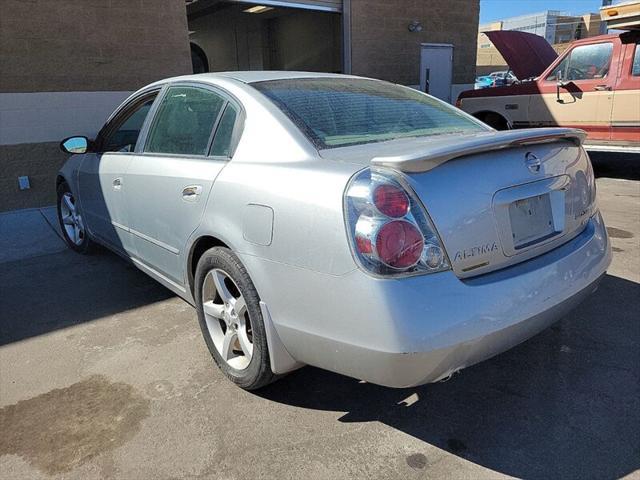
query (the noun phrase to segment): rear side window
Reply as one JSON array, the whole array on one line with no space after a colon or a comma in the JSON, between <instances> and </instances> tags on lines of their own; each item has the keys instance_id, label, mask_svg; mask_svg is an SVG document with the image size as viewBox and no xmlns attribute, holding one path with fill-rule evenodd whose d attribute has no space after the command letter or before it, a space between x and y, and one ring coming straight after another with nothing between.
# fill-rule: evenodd
<instances>
[{"instance_id":1,"label":"rear side window","mask_svg":"<svg viewBox=\"0 0 640 480\"><path fill-rule=\"evenodd\" d=\"M466 117L453 108L415 90L376 80L341 78L304 78L259 82L251 84L273 101L306 135L318 149L330 148L391 140L400 138L428 136L473 131L484 131L484 127Z\"/></svg>"},{"instance_id":2,"label":"rear side window","mask_svg":"<svg viewBox=\"0 0 640 480\"><path fill-rule=\"evenodd\" d=\"M545 80L550 81L564 80L569 81L573 81L599 79L606 77L609 71L613 47L613 43L601 43L597 44L579 46L573 49L547 77Z\"/></svg>"},{"instance_id":3,"label":"rear side window","mask_svg":"<svg viewBox=\"0 0 640 480\"><path fill-rule=\"evenodd\" d=\"M635 47L635 51L633 63L632 68L632 75L635 76L640 76L640 43L637 43Z\"/></svg>"},{"instance_id":4,"label":"rear side window","mask_svg":"<svg viewBox=\"0 0 640 480\"><path fill-rule=\"evenodd\" d=\"M145 152L158 153L192 155L207 155L213 129L226 101L221 96L211 90L195 87L176 86L169 87L160 104L146 143Z\"/></svg>"},{"instance_id":5,"label":"rear side window","mask_svg":"<svg viewBox=\"0 0 640 480\"><path fill-rule=\"evenodd\" d=\"M237 110L232 104L228 104L222 116L216 131L211 150L211 155L229 157L233 135L234 128L237 116Z\"/></svg>"}]
</instances>

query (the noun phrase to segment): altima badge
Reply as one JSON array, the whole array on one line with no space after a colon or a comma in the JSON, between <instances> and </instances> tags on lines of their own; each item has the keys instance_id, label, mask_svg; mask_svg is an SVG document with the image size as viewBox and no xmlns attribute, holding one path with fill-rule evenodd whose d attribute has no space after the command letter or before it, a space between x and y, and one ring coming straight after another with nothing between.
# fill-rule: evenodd
<instances>
[{"instance_id":1,"label":"altima badge","mask_svg":"<svg viewBox=\"0 0 640 480\"><path fill-rule=\"evenodd\" d=\"M525 164L531 173L538 173L540 170L541 166L541 162L539 158L537 156L530 152L528 152L525 156Z\"/></svg>"}]
</instances>

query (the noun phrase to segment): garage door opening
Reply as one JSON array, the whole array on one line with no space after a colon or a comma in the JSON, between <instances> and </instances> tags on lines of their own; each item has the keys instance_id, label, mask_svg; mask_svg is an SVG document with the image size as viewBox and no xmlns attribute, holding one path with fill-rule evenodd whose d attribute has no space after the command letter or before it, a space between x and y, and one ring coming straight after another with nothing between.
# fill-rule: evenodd
<instances>
[{"instance_id":1,"label":"garage door opening","mask_svg":"<svg viewBox=\"0 0 640 480\"><path fill-rule=\"evenodd\" d=\"M342 35L341 14L336 12L232 2L199 1L189 4L188 11L189 40L200 51L193 72L201 73L203 65L207 65L209 71L260 70L294 70L342 73Z\"/></svg>"}]
</instances>

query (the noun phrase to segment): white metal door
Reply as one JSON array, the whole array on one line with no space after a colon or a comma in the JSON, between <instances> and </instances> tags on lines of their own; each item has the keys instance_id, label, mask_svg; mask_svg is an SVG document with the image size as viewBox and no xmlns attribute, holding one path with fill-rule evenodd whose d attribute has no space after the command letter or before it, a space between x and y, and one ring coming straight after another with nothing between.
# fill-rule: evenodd
<instances>
[{"instance_id":1,"label":"white metal door","mask_svg":"<svg viewBox=\"0 0 640 480\"><path fill-rule=\"evenodd\" d=\"M435 97L447 102L451 103L452 68L453 60L453 45L449 44L443 44L423 43L421 47L420 86L421 90Z\"/></svg>"}]
</instances>

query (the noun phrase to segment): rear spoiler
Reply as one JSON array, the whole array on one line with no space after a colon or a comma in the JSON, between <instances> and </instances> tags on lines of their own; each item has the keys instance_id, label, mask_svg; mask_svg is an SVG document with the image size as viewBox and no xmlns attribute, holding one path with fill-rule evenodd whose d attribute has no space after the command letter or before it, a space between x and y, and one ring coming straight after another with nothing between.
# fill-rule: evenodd
<instances>
[{"instance_id":1,"label":"rear spoiler","mask_svg":"<svg viewBox=\"0 0 640 480\"><path fill-rule=\"evenodd\" d=\"M586 132L580 129L564 128L540 128L538 129L526 129L506 131L498 131L466 136L457 136L449 135L445 138L438 138L429 143L424 144L420 150L407 154L396 156L376 157L371 160L371 165L389 167L407 173L416 173L428 171L452 159L470 155L537 144L549 143L564 140L572 141L576 146L581 146L586 137Z\"/></svg>"}]
</instances>

